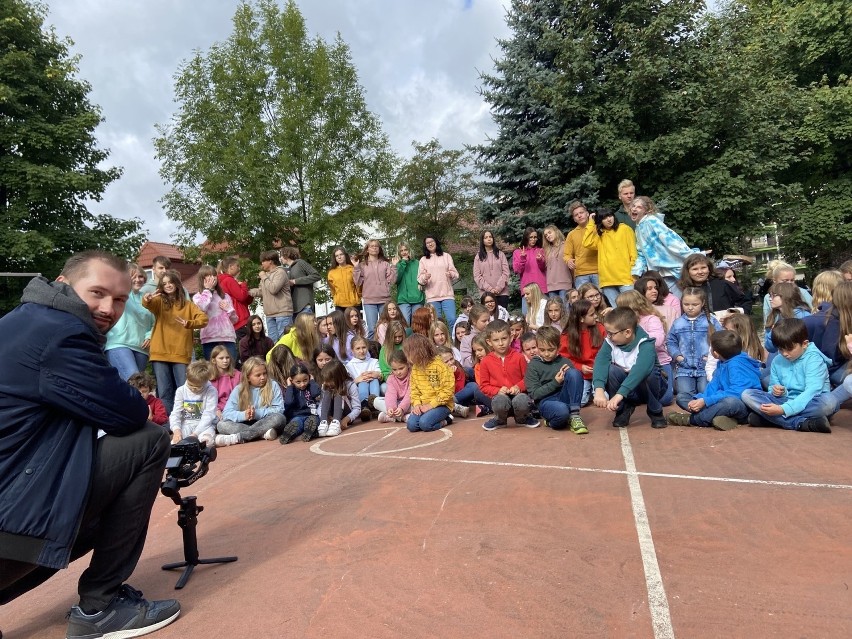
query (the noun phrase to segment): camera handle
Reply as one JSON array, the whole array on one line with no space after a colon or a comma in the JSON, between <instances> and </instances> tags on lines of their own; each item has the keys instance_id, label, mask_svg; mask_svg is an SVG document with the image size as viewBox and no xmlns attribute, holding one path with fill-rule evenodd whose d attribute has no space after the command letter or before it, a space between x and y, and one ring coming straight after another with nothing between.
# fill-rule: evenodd
<instances>
[{"instance_id":1,"label":"camera handle","mask_svg":"<svg viewBox=\"0 0 852 639\"><path fill-rule=\"evenodd\" d=\"M182 530L184 553L184 561L163 565L162 570L175 570L183 568L183 573L178 580L175 586L176 590L183 589L197 565L226 563L235 562L239 558L235 556L215 558L200 559L199 555L196 530L198 514L203 510L202 506L197 505L197 496L191 496L181 498L179 493L175 489L174 494L168 494L176 504L180 506L178 513L178 524Z\"/></svg>"}]
</instances>

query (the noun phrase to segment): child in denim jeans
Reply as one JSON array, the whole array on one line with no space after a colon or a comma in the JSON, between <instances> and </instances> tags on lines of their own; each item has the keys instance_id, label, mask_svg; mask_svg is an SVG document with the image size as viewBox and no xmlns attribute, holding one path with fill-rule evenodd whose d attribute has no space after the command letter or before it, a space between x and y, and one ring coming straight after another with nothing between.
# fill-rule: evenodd
<instances>
[{"instance_id":1,"label":"child in denim jeans","mask_svg":"<svg viewBox=\"0 0 852 639\"><path fill-rule=\"evenodd\" d=\"M779 321L772 330L771 338L780 355L773 360L771 367L769 392L758 390L747 390L742 393L742 399L751 412L747 418L751 426L779 426L785 429L809 432L831 433L828 417L838 410L838 401L830 392L828 365L830 361L808 338L807 326L801 319L790 318Z\"/></svg>"}]
</instances>

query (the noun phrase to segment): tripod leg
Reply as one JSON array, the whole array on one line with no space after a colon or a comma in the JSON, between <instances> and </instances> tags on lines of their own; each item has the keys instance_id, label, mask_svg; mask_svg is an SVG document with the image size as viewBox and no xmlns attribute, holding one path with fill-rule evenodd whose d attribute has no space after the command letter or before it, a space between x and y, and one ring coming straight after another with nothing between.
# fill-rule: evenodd
<instances>
[{"instance_id":1,"label":"tripod leg","mask_svg":"<svg viewBox=\"0 0 852 639\"><path fill-rule=\"evenodd\" d=\"M224 557L205 559L199 559L196 564L214 564L234 562L238 559L236 556L232 556L228 557Z\"/></svg>"},{"instance_id":2,"label":"tripod leg","mask_svg":"<svg viewBox=\"0 0 852 639\"><path fill-rule=\"evenodd\" d=\"M175 589L179 590L183 588L191 576L195 566L194 564L188 564L183 573L175 585Z\"/></svg>"}]
</instances>

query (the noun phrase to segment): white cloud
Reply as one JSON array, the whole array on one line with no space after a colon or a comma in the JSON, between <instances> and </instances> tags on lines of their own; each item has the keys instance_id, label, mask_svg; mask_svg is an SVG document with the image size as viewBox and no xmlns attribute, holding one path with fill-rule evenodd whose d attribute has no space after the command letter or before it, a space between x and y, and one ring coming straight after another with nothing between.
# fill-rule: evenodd
<instances>
[{"instance_id":1,"label":"white cloud","mask_svg":"<svg viewBox=\"0 0 852 639\"><path fill-rule=\"evenodd\" d=\"M350 47L369 108L380 117L396 152L409 157L411 140L425 141L435 136L448 149L481 142L493 128L488 109L477 94L478 72L492 70L491 56L496 55L495 38L508 36L503 3L499 0L327 0L300 4L309 32L331 41L338 32ZM174 225L164 216L159 200L165 191L152 145L156 123L166 123L175 109L172 79L181 62L189 58L196 49L204 50L228 37L236 4L233 0L63 0L51 6L47 22L75 41L72 52L81 54L80 76L92 84L91 100L100 106L106 121L97 129L101 146L111 149L111 164L124 166L124 176L108 187L102 202L92 204L93 210L123 217L141 217L154 241L169 241Z\"/></svg>"}]
</instances>

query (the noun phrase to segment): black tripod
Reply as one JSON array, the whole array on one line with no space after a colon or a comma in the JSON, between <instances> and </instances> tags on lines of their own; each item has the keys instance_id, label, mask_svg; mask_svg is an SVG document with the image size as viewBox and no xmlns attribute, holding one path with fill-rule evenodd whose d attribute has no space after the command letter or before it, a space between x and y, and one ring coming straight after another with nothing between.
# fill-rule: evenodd
<instances>
[{"instance_id":1,"label":"black tripod","mask_svg":"<svg viewBox=\"0 0 852 639\"><path fill-rule=\"evenodd\" d=\"M172 445L171 454L166 466L166 478L161 487L161 492L179 506L178 523L182 530L184 553L184 561L162 565L163 570L185 569L176 584L175 589L183 589L197 565L236 562L237 556L203 559L199 558L196 530L198 515L204 508L196 504L197 496L181 497L179 488L191 485L207 473L209 463L216 459L216 449L207 447L192 436Z\"/></svg>"},{"instance_id":2,"label":"black tripod","mask_svg":"<svg viewBox=\"0 0 852 639\"><path fill-rule=\"evenodd\" d=\"M235 556L203 559L199 558L196 530L198 513L202 511L204 507L197 505L197 496L191 496L182 498L179 493L175 495L170 495L175 503L180 506L178 514L178 524L182 530L184 553L184 561L162 565L162 570L174 570L184 568L183 572L176 584L175 589L182 589L190 578L195 567L200 564L213 564L235 562L239 558Z\"/></svg>"}]
</instances>

